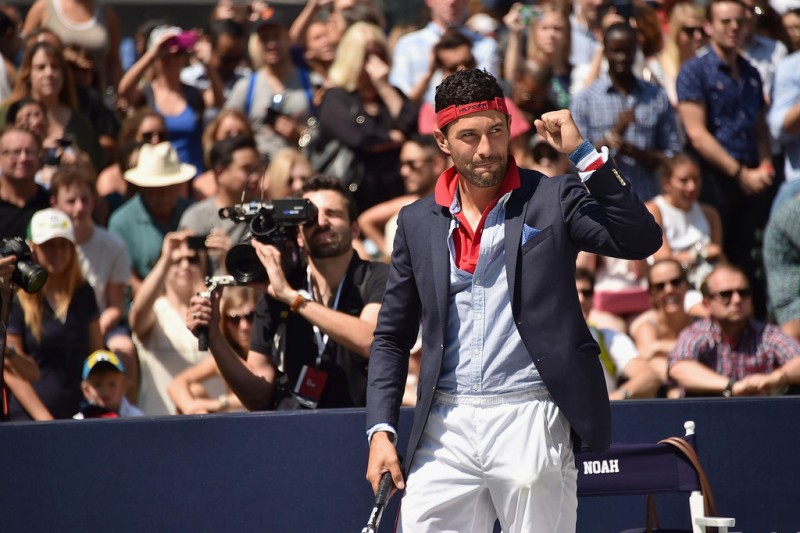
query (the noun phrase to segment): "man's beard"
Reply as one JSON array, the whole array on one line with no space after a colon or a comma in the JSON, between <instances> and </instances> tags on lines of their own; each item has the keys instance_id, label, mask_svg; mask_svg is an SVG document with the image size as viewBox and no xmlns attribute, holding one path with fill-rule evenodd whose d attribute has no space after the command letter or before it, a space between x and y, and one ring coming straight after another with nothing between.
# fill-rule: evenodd
<instances>
[{"instance_id":1,"label":"man's beard","mask_svg":"<svg viewBox=\"0 0 800 533\"><path fill-rule=\"evenodd\" d=\"M507 168L507 159L503 159L493 161L501 163L496 170L490 171L482 169L478 169L470 168L469 164L463 166L463 171L457 161L456 166L458 174L466 179L472 184L481 188L488 188L496 186L502 182L505 176Z\"/></svg>"},{"instance_id":2,"label":"man's beard","mask_svg":"<svg viewBox=\"0 0 800 533\"><path fill-rule=\"evenodd\" d=\"M327 240L323 242L315 242L316 232L309 238L304 239L306 249L308 256L314 259L325 259L338 257L346 253L352 249L351 242L341 236L332 230L327 230L323 233L329 233L333 235L333 240Z\"/></svg>"}]
</instances>

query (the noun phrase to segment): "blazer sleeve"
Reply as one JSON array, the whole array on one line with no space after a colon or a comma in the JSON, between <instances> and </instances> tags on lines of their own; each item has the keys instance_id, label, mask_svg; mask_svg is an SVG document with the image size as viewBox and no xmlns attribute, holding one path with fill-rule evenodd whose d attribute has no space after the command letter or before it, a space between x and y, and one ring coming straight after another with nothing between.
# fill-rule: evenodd
<instances>
[{"instance_id":1,"label":"blazer sleeve","mask_svg":"<svg viewBox=\"0 0 800 533\"><path fill-rule=\"evenodd\" d=\"M387 423L396 429L408 370L408 362L410 351L416 340L419 329L420 311L420 300L417 285L412 267L411 256L406 237L406 216L408 212L404 207L399 216L388 280L374 336L369 363L367 399L367 430L378 423Z\"/></svg>"},{"instance_id":2,"label":"blazer sleeve","mask_svg":"<svg viewBox=\"0 0 800 533\"><path fill-rule=\"evenodd\" d=\"M569 228L571 238L579 249L607 256L633 260L644 259L656 252L662 245L662 230L633 189L630 183L617 169L611 158L584 183L572 175L562 181L560 195L563 216Z\"/></svg>"}]
</instances>

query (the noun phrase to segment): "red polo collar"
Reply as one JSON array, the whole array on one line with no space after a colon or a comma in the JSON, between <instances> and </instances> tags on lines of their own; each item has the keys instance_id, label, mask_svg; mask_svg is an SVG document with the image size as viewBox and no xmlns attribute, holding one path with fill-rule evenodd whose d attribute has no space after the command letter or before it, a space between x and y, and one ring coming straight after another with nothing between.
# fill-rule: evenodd
<instances>
[{"instance_id":1,"label":"red polo collar","mask_svg":"<svg viewBox=\"0 0 800 533\"><path fill-rule=\"evenodd\" d=\"M506 194L520 187L520 181L519 170L513 157L509 155L506 173L497 196L485 209L482 215L477 228L473 231L460 208L454 215L459 223L453 235L456 258L457 268L474 274L480 251L480 242L486 218L499 200ZM452 209L458 188L459 178L454 165L443 172L438 179L435 189L435 199L436 203L448 209Z\"/></svg>"}]
</instances>

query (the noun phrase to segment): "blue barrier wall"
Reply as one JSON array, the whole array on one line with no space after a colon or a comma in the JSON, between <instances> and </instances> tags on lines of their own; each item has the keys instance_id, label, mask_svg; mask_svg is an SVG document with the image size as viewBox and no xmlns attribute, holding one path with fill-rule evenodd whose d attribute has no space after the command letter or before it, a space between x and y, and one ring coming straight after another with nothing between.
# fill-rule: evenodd
<instances>
[{"instance_id":1,"label":"blue barrier wall","mask_svg":"<svg viewBox=\"0 0 800 533\"><path fill-rule=\"evenodd\" d=\"M367 454L363 410L321 412L242 414L0 425L0 531L161 532L358 532L364 526L372 505L372 494L364 479ZM618 442L651 442L683 432L683 420L694 419L698 426L698 449L715 491L721 515L737 517L736 531L759 533L800 531L798 460L800 397L746 400L627 401L613 404L614 440ZM644 497L581 498L578 531L582 533L607 533L644 524ZM684 497L667 496L658 497L662 525L678 525L688 517ZM384 517L381 532L391 532L396 498ZM402 414L401 440L405 440L412 414L409 409Z\"/></svg>"}]
</instances>

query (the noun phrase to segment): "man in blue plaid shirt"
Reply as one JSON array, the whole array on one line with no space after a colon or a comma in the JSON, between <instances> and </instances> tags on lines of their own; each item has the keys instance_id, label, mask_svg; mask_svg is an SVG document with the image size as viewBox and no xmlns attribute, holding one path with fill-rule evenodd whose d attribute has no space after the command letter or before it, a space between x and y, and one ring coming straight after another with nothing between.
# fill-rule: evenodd
<instances>
[{"instance_id":1,"label":"man in blue plaid shirt","mask_svg":"<svg viewBox=\"0 0 800 533\"><path fill-rule=\"evenodd\" d=\"M604 37L604 53L609 65L609 72L574 97L570 110L578 127L595 146L605 145L610 148L620 171L632 181L635 191L644 202L660 193L656 171L665 158L681 150L674 113L664 90L637 78L632 70L637 48L636 31L625 23L617 23L609 27Z\"/></svg>"}]
</instances>

